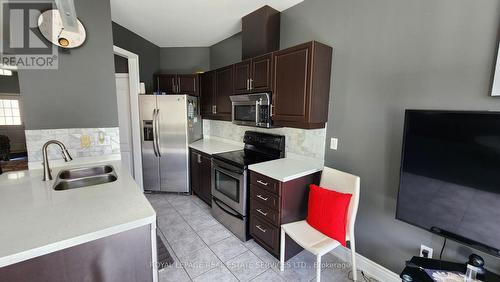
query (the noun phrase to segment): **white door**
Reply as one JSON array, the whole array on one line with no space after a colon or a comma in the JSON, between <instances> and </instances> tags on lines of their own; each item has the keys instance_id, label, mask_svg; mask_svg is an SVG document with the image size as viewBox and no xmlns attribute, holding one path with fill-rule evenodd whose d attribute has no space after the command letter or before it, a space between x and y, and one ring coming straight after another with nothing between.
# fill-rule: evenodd
<instances>
[{"instance_id":1,"label":"white door","mask_svg":"<svg viewBox=\"0 0 500 282\"><path fill-rule=\"evenodd\" d=\"M130 94L129 85L129 75L125 73L115 74L116 78L117 101L118 107L118 117L119 125L120 143L121 159L124 166L128 168L129 172L134 176L133 148L132 145L131 122Z\"/></svg>"}]
</instances>

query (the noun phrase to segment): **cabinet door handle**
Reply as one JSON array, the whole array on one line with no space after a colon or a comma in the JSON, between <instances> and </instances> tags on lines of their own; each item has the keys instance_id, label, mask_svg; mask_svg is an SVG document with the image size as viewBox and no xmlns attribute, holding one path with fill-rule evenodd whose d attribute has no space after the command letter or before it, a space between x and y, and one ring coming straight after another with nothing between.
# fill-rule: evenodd
<instances>
[{"instance_id":1,"label":"cabinet door handle","mask_svg":"<svg viewBox=\"0 0 500 282\"><path fill-rule=\"evenodd\" d=\"M263 212L261 209L259 209L255 210L264 216L267 216L268 213Z\"/></svg>"},{"instance_id":2,"label":"cabinet door handle","mask_svg":"<svg viewBox=\"0 0 500 282\"><path fill-rule=\"evenodd\" d=\"M256 225L256 228L260 230L261 232L266 233L267 231L267 230L262 228L260 225Z\"/></svg>"},{"instance_id":3,"label":"cabinet door handle","mask_svg":"<svg viewBox=\"0 0 500 282\"><path fill-rule=\"evenodd\" d=\"M273 106L271 103L270 108L270 117L274 116L273 110Z\"/></svg>"},{"instance_id":4,"label":"cabinet door handle","mask_svg":"<svg viewBox=\"0 0 500 282\"><path fill-rule=\"evenodd\" d=\"M197 154L197 159L198 163L201 163L201 155L199 154Z\"/></svg>"},{"instance_id":5,"label":"cabinet door handle","mask_svg":"<svg viewBox=\"0 0 500 282\"><path fill-rule=\"evenodd\" d=\"M172 86L172 92L176 93L175 92L175 86L174 77L171 78Z\"/></svg>"},{"instance_id":6,"label":"cabinet door handle","mask_svg":"<svg viewBox=\"0 0 500 282\"><path fill-rule=\"evenodd\" d=\"M270 198L264 198L262 195L258 194L257 197L262 200L265 201L266 201Z\"/></svg>"},{"instance_id":7,"label":"cabinet door handle","mask_svg":"<svg viewBox=\"0 0 500 282\"><path fill-rule=\"evenodd\" d=\"M262 185L267 186L269 183L261 181L262 180L257 180L257 184L258 183Z\"/></svg>"},{"instance_id":8,"label":"cabinet door handle","mask_svg":"<svg viewBox=\"0 0 500 282\"><path fill-rule=\"evenodd\" d=\"M253 79L250 78L249 81L250 79L249 87L251 91L253 88Z\"/></svg>"},{"instance_id":9,"label":"cabinet door handle","mask_svg":"<svg viewBox=\"0 0 500 282\"><path fill-rule=\"evenodd\" d=\"M218 106L214 105L214 114L218 113L217 112L217 108L216 107Z\"/></svg>"}]
</instances>

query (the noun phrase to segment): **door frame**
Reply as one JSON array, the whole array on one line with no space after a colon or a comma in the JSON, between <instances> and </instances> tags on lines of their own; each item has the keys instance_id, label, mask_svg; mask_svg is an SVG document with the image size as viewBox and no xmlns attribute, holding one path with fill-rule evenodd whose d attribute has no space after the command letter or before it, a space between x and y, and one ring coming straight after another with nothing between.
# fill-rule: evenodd
<instances>
[{"instance_id":1,"label":"door frame","mask_svg":"<svg viewBox=\"0 0 500 282\"><path fill-rule=\"evenodd\" d=\"M144 191L143 183L142 166L141 139L139 113L139 106L138 97L140 90L139 61L139 56L136 54L128 51L117 46L113 45L113 54L126 58L128 62L129 80L130 100L131 118L132 148L133 152L132 152L134 164L134 178L139 187Z\"/></svg>"}]
</instances>

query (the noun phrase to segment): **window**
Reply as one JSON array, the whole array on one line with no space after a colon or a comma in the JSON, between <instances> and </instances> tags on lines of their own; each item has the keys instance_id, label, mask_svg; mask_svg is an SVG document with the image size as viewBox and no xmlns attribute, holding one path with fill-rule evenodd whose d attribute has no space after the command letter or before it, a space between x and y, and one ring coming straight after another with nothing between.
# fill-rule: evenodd
<instances>
[{"instance_id":1,"label":"window","mask_svg":"<svg viewBox=\"0 0 500 282\"><path fill-rule=\"evenodd\" d=\"M19 101L16 99L0 99L0 126L3 125L22 125L21 120L21 118L19 106Z\"/></svg>"},{"instance_id":2,"label":"window","mask_svg":"<svg viewBox=\"0 0 500 282\"><path fill-rule=\"evenodd\" d=\"M11 70L1 69L0 70L0 75L7 76L12 76L13 74Z\"/></svg>"}]
</instances>

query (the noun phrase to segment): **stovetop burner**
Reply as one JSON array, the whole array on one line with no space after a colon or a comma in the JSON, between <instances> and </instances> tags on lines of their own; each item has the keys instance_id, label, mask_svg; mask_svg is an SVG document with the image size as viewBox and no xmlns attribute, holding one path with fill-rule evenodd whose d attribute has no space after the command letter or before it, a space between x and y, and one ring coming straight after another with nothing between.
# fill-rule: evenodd
<instances>
[{"instance_id":1,"label":"stovetop burner","mask_svg":"<svg viewBox=\"0 0 500 282\"><path fill-rule=\"evenodd\" d=\"M247 168L249 165L257 163L264 162L280 158L277 156L273 156L250 151L246 150L238 150L236 151L232 151L213 155L214 159L218 159L236 166L243 168Z\"/></svg>"},{"instance_id":2,"label":"stovetop burner","mask_svg":"<svg viewBox=\"0 0 500 282\"><path fill-rule=\"evenodd\" d=\"M245 149L217 154L214 154L212 158L220 160L245 169L252 164L283 158L285 151L285 137L281 135L275 135L250 131L246 131L244 137Z\"/></svg>"}]
</instances>

